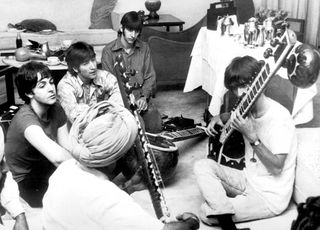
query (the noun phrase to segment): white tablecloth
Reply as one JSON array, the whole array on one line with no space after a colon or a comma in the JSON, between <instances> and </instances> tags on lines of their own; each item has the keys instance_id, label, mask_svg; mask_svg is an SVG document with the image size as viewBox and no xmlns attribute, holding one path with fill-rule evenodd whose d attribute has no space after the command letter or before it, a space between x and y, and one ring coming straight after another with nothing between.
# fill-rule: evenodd
<instances>
[{"instance_id":1,"label":"white tablecloth","mask_svg":"<svg viewBox=\"0 0 320 230\"><path fill-rule=\"evenodd\" d=\"M184 89L184 92L189 92L201 86L212 98L209 107L209 112L213 115L219 114L223 96L226 91L224 84L224 70L234 57L239 56L249 55L254 57L258 60L264 60L263 53L266 48L260 47L254 49L245 47L237 41L236 42L234 37L224 36L223 37L216 31L209 30L205 27L202 27L195 42L193 50L191 54L192 58ZM310 121L313 117L313 106L312 99L317 93L317 87L314 85L306 89L298 89L292 113L294 119L296 124L300 124ZM277 73L282 77L287 78L286 69L280 68Z\"/></svg>"}]
</instances>

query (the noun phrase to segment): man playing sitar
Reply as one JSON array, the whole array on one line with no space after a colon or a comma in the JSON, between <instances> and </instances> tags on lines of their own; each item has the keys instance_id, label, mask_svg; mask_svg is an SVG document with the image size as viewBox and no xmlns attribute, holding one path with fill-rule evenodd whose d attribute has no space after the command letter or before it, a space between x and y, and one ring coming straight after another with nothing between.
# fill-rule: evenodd
<instances>
[{"instance_id":1,"label":"man playing sitar","mask_svg":"<svg viewBox=\"0 0 320 230\"><path fill-rule=\"evenodd\" d=\"M225 230L232 230L237 229L234 222L265 218L277 215L286 209L290 200L293 188L296 156L297 152L297 142L294 122L288 110L277 102L265 96L262 91L252 102L250 109L246 114L240 109L232 111L229 121L230 127L238 131L243 135L245 146L245 168L240 170L222 165L211 159L202 159L195 164L194 169L199 187L205 201L201 208L200 218L207 224L219 224ZM252 81L261 71L261 63L249 56L234 58L225 71L225 86L237 96L240 97L252 90ZM207 133L211 136L216 136L220 133L216 130L216 124L221 122L220 115L212 118L207 128Z\"/></svg>"}]
</instances>

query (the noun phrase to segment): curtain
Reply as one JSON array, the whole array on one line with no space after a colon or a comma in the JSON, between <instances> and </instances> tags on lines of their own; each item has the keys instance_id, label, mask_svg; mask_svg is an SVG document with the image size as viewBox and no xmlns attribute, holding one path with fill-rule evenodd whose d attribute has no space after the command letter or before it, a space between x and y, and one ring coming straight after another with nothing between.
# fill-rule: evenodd
<instances>
[{"instance_id":1,"label":"curtain","mask_svg":"<svg viewBox=\"0 0 320 230\"><path fill-rule=\"evenodd\" d=\"M305 20L305 42L313 45L317 47L320 45L320 13L319 15L320 7L320 0L290 0L292 1L284 0L254 0L255 8L258 9L261 7L266 9L283 10L288 11L290 18L297 18Z\"/></svg>"},{"instance_id":2,"label":"curtain","mask_svg":"<svg viewBox=\"0 0 320 230\"><path fill-rule=\"evenodd\" d=\"M103 29L112 28L111 13L113 10L117 2L117 0L94 0L91 11L91 17L90 15L91 24L89 28L90 29Z\"/></svg>"}]
</instances>

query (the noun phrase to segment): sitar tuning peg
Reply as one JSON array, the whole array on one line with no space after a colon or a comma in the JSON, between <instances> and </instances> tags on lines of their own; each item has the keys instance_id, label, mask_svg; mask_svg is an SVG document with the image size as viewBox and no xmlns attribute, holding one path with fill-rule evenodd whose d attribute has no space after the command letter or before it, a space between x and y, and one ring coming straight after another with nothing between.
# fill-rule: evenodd
<instances>
[{"instance_id":1,"label":"sitar tuning peg","mask_svg":"<svg viewBox=\"0 0 320 230\"><path fill-rule=\"evenodd\" d=\"M269 58L271 56L273 56L273 50L271 48L267 48L264 53L263 55L265 59L266 57L266 59Z\"/></svg>"},{"instance_id":2,"label":"sitar tuning peg","mask_svg":"<svg viewBox=\"0 0 320 230\"><path fill-rule=\"evenodd\" d=\"M280 43L279 40L280 39L274 38L276 39L272 39L270 42L270 44L273 48L274 47Z\"/></svg>"},{"instance_id":3,"label":"sitar tuning peg","mask_svg":"<svg viewBox=\"0 0 320 230\"><path fill-rule=\"evenodd\" d=\"M132 76L135 76L136 72L136 70L135 69L131 69L126 73Z\"/></svg>"}]
</instances>

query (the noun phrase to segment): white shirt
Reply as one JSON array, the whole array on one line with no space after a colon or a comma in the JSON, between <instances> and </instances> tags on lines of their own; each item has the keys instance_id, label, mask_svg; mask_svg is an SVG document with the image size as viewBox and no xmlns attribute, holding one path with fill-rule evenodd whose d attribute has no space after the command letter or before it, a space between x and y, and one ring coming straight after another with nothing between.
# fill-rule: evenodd
<instances>
[{"instance_id":1,"label":"white shirt","mask_svg":"<svg viewBox=\"0 0 320 230\"><path fill-rule=\"evenodd\" d=\"M277 175L272 175L261 162L257 156L255 156L256 162L249 161L252 156L252 148L246 139L246 152L245 159L246 165L245 172L249 183L266 201L271 211L277 214L281 213L288 205L292 195L295 172L297 149L297 137L294 123L288 111L278 103L268 98L269 108L267 112L261 117L257 119L253 119L253 124L256 128L258 137L265 146L274 154L279 154L288 153L281 174Z\"/></svg>"},{"instance_id":2,"label":"white shirt","mask_svg":"<svg viewBox=\"0 0 320 230\"><path fill-rule=\"evenodd\" d=\"M11 172L7 172L7 176L5 181L4 186L1 192L0 197L1 204L11 216L13 218L14 218L25 211L24 210L20 201L19 192L17 183L13 180ZM4 154L4 134L2 129L0 126L0 159L1 161Z\"/></svg>"},{"instance_id":3,"label":"white shirt","mask_svg":"<svg viewBox=\"0 0 320 230\"><path fill-rule=\"evenodd\" d=\"M1 192L0 198L2 206L3 206L10 215L13 219L14 218L20 214L25 212L23 207L20 201L19 191L17 183L13 180L11 172L7 172L7 176L5 181L4 186Z\"/></svg>"},{"instance_id":4,"label":"white shirt","mask_svg":"<svg viewBox=\"0 0 320 230\"><path fill-rule=\"evenodd\" d=\"M49 187L43 199L43 225L46 230L58 230L62 229L67 230L81 229L86 230L90 229L97 230L101 229L132 230L155 230L163 228L163 224L157 219L149 214L144 210L126 193L120 189L113 183L108 180L102 173L96 170L91 170L82 166L75 159L70 159L59 166L49 180Z\"/></svg>"}]
</instances>

